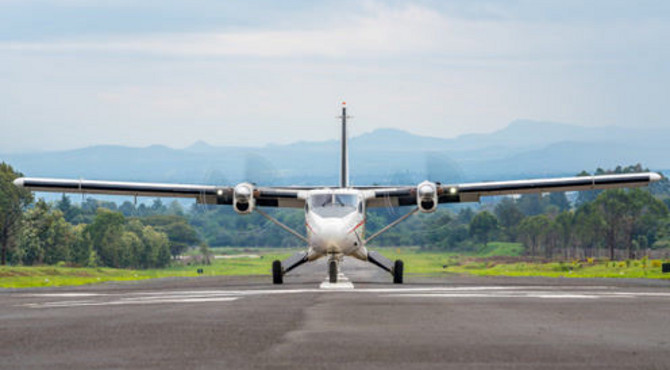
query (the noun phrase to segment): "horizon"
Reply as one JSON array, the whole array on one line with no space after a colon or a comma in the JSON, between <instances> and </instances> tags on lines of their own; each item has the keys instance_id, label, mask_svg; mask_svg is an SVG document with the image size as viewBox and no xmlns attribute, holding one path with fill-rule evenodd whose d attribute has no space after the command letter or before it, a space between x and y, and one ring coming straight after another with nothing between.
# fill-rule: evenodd
<instances>
[{"instance_id":1,"label":"horizon","mask_svg":"<svg viewBox=\"0 0 670 370\"><path fill-rule=\"evenodd\" d=\"M199 138L189 144L182 146L173 146L160 143L152 143L144 145L128 145L117 143L108 143L94 144L58 149L35 150L21 151L1 151L0 155L10 155L33 154L57 152L66 152L98 147L118 147L136 149L144 149L154 147L162 147L174 150L187 150L193 147L203 145L213 148L231 148L254 149L262 149L277 146L289 146L304 143L328 143L339 142L340 137L334 137L321 140L315 140L305 139L283 142L270 142L254 145L255 144L243 145L219 145L209 142L205 139ZM523 123L528 123L540 125L558 125L562 126L595 129L615 128L624 129L636 129L635 127L630 127L614 125L591 126L560 122L532 120L534 119L519 118L512 121L500 128L487 132L467 132L449 137L443 137L432 135L427 135L417 134L407 129L391 127L382 127L374 128L370 131L360 132L353 135L348 135L350 140L366 135L377 133L380 131L388 131L399 132L416 137L427 138L442 140L457 140L464 137L472 135L492 135L508 129L516 124ZM641 131L648 131L659 130L665 127L650 127L636 128Z\"/></svg>"}]
</instances>

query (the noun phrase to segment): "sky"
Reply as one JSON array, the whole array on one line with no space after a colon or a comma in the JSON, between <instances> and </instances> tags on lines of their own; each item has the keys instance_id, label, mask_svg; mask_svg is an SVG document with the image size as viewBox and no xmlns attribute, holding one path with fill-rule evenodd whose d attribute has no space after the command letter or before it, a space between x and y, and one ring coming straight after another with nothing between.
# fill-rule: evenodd
<instances>
[{"instance_id":1,"label":"sky","mask_svg":"<svg viewBox=\"0 0 670 370\"><path fill-rule=\"evenodd\" d=\"M444 137L499 130L517 118L559 122L588 126L665 127L670 120L670 1L569 1L345 1L262 1L0 0L0 153L71 149L101 144L143 146L158 144L182 149L200 139L213 145L260 146L268 144L336 139L339 132L337 117L342 100L350 107L352 136L381 128L397 128L421 135Z\"/></svg>"}]
</instances>

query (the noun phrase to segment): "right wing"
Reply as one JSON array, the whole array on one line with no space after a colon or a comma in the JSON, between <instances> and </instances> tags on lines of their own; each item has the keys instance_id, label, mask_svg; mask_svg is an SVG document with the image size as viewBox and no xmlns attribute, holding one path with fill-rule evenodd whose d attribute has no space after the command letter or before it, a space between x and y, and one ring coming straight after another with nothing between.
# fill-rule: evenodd
<instances>
[{"instance_id":1,"label":"right wing","mask_svg":"<svg viewBox=\"0 0 670 370\"><path fill-rule=\"evenodd\" d=\"M192 198L202 204L214 204L233 205L233 187L224 187L208 185L201 185L131 182L62 179L25 177L16 179L13 184L31 191L65 193L97 194L151 197ZM302 208L305 200L299 197L300 189L263 187L254 188L254 197L258 206L275 207Z\"/></svg>"}]
</instances>

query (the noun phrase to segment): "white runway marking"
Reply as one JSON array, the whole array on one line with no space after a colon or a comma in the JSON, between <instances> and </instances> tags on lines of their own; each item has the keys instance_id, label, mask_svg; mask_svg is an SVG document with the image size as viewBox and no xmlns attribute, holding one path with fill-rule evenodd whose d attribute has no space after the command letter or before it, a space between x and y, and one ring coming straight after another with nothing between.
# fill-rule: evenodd
<instances>
[{"instance_id":1,"label":"white runway marking","mask_svg":"<svg viewBox=\"0 0 670 370\"><path fill-rule=\"evenodd\" d=\"M344 274L340 272L338 275L337 283L330 283L327 276L325 281L320 284L320 289L331 290L350 290L354 289L354 286Z\"/></svg>"},{"instance_id":2,"label":"white runway marking","mask_svg":"<svg viewBox=\"0 0 670 370\"><path fill-rule=\"evenodd\" d=\"M237 300L237 297L207 297L202 298L159 299L143 299L135 300L125 299L110 301L68 301L52 302L28 304L25 306L33 308L51 308L70 307L93 306L131 305L157 304L170 303L191 303L214 302L227 302Z\"/></svg>"},{"instance_id":3,"label":"white runway marking","mask_svg":"<svg viewBox=\"0 0 670 370\"><path fill-rule=\"evenodd\" d=\"M457 293L441 294L390 294L385 296L390 297L398 297L431 298L531 298L554 299L596 299L600 297L594 295L572 294L516 294L496 294L492 293L488 294L484 293Z\"/></svg>"},{"instance_id":4,"label":"white runway marking","mask_svg":"<svg viewBox=\"0 0 670 370\"><path fill-rule=\"evenodd\" d=\"M56 308L94 306L139 305L158 304L209 303L232 302L241 298L266 295L317 294L342 293L351 294L372 294L382 298L386 297L396 299L411 298L444 299L540 299L584 301L602 299L632 300L652 298L670 300L670 291L634 291L624 288L597 286L457 286L435 287L401 287L353 289L353 284L343 275L339 275L337 284L331 284L326 281L317 288L297 289L224 290L174 291L140 291L121 293L85 293L73 292L16 294L29 300L40 299L59 299L55 301L23 303L19 306L33 308Z\"/></svg>"}]
</instances>

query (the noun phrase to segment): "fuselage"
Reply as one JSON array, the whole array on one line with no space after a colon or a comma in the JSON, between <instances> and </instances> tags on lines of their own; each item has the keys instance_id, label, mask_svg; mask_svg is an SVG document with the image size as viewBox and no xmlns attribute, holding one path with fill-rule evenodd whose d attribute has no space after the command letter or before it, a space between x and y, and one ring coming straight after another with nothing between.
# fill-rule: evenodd
<instances>
[{"instance_id":1,"label":"fuselage","mask_svg":"<svg viewBox=\"0 0 670 370\"><path fill-rule=\"evenodd\" d=\"M305 224L309 246L310 260L316 259L327 255L332 257L351 256L365 260L367 255L365 247L365 197L364 192L352 189L321 189L308 192L305 203Z\"/></svg>"}]
</instances>

